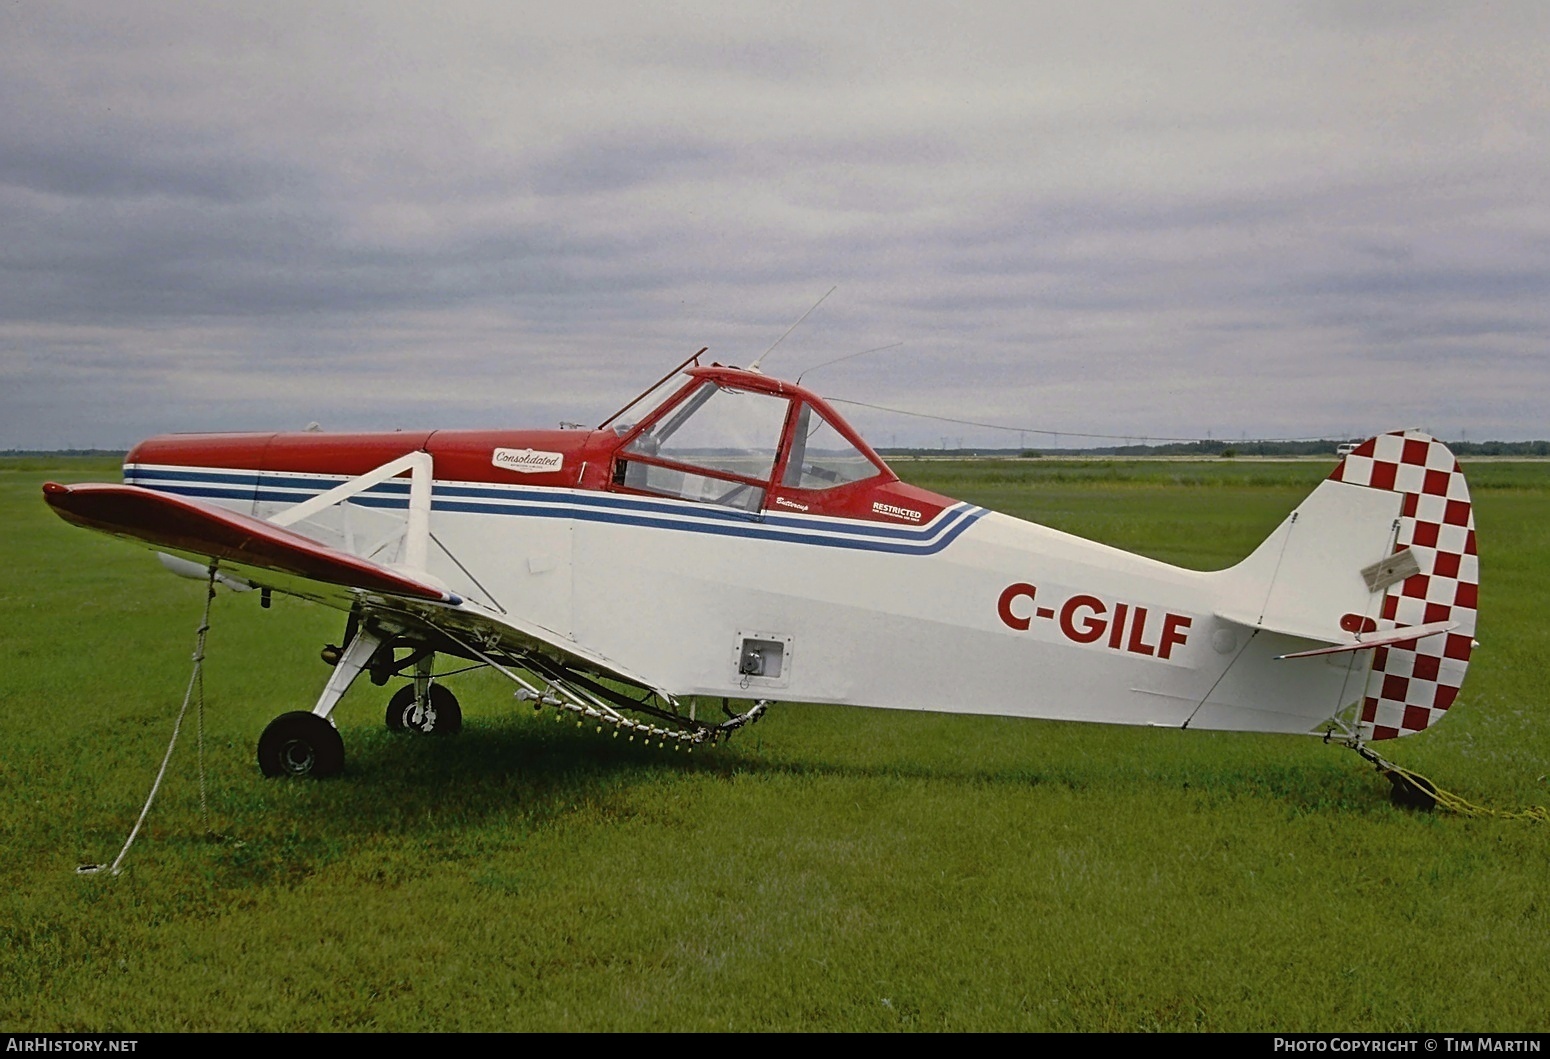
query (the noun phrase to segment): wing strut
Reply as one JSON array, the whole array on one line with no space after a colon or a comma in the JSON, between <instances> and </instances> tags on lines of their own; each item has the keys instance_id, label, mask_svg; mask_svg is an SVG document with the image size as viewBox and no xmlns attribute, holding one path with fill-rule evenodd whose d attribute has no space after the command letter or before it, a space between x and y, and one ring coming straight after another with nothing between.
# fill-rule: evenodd
<instances>
[{"instance_id":1,"label":"wing strut","mask_svg":"<svg viewBox=\"0 0 1550 1059\"><path fill-rule=\"evenodd\" d=\"M409 471L411 476L407 527L405 533L403 566L420 573L426 572L429 546L429 516L431 507L433 459L427 451L415 451L387 463L274 515L267 521L282 527L288 527L389 480Z\"/></svg>"}]
</instances>

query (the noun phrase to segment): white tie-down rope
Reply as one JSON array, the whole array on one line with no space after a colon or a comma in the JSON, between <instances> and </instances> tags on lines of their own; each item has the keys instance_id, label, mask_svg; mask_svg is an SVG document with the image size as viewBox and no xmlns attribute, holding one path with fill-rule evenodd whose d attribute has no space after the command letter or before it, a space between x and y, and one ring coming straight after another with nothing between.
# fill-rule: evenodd
<instances>
[{"instance_id":1,"label":"white tie-down rope","mask_svg":"<svg viewBox=\"0 0 1550 1059\"><path fill-rule=\"evenodd\" d=\"M198 762L201 814L206 834L210 834L204 763L204 705L202 671L211 607L215 594L217 564L212 562L208 569L207 593L202 620L197 632L192 674L161 765L144 805L134 826L118 855L106 870L114 876L120 874L122 864L145 822L165 775L190 703L197 697ZM76 868L78 874L94 874L104 871L104 865L88 864Z\"/></svg>"}]
</instances>

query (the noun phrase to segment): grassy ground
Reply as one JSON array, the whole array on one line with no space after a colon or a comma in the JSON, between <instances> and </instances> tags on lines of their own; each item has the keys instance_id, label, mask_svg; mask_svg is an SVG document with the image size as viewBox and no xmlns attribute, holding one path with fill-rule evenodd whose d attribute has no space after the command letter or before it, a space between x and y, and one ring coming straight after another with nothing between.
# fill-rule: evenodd
<instances>
[{"instance_id":1,"label":"grassy ground","mask_svg":"<svg viewBox=\"0 0 1550 1059\"><path fill-rule=\"evenodd\" d=\"M182 695L203 588L165 575L145 551L63 525L41 505L39 482L113 478L114 466L0 461L0 648L8 665L0 699L11 725L0 754L0 1024L9 1029L859 1029L1550 1030L1550 829L1536 824L1401 812L1386 801L1386 785L1349 752L1293 738L1149 730L783 705L728 747L690 757L624 745L513 707L506 688L478 673L457 681L467 727L455 740L391 736L380 725L384 692L362 681L336 713L350 754L347 776L324 784L263 781L252 760L256 735L274 714L311 704L326 673L315 652L341 628L337 614L281 598L266 612L249 595L218 598L207 666L210 815L224 842L203 840L190 728L147 830L120 878L76 876L77 863L112 859L145 796ZM1481 648L1459 703L1439 728L1386 748L1395 758L1474 800L1506 807L1547 801L1543 612L1550 595L1550 466L1471 466L1482 552ZM933 488L1188 566L1217 567L1244 556L1329 468L1242 460L1212 464L902 463L905 476Z\"/></svg>"}]
</instances>

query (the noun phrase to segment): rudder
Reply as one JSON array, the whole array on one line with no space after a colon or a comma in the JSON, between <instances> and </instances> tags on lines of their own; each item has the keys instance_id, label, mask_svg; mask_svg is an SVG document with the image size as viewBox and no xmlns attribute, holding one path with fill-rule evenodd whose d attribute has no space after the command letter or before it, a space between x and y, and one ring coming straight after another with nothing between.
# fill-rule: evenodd
<instances>
[{"instance_id":1,"label":"rudder","mask_svg":"<svg viewBox=\"0 0 1550 1059\"><path fill-rule=\"evenodd\" d=\"M1403 497L1392 553L1397 555L1409 548L1420 571L1385 587L1377 625L1383 630L1452 620L1458 626L1451 631L1404 644L1376 648L1360 712L1361 735L1376 741L1422 732L1442 717L1457 698L1474 644L1477 613L1479 575L1475 528L1467 483L1453 453L1441 442L1419 431L1398 431L1371 438L1342 460L1329 479L1353 485L1399 493Z\"/></svg>"}]
</instances>

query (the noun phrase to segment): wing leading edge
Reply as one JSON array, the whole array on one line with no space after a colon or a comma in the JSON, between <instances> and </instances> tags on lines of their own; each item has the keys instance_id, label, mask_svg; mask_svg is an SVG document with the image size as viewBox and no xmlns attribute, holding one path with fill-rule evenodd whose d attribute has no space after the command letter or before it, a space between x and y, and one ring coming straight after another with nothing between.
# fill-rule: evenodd
<instances>
[{"instance_id":1,"label":"wing leading edge","mask_svg":"<svg viewBox=\"0 0 1550 1059\"><path fill-rule=\"evenodd\" d=\"M67 522L177 552L264 569L325 584L453 605L463 602L457 595L429 581L328 547L278 525L187 498L129 485L99 484L63 485L51 482L43 486L45 501Z\"/></svg>"},{"instance_id":2,"label":"wing leading edge","mask_svg":"<svg viewBox=\"0 0 1550 1059\"><path fill-rule=\"evenodd\" d=\"M220 561L239 578L348 610L363 603L369 613L392 616L401 627L424 627L459 640L504 645L523 654L536 651L566 660L571 664L666 695L659 683L560 635L509 615L497 616L424 577L345 553L278 525L192 499L131 485L105 484L64 485L50 482L43 486L45 499L58 515L74 525L128 539L186 557ZM318 592L318 586L329 586L333 591Z\"/></svg>"}]
</instances>

